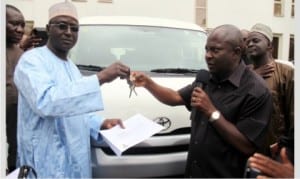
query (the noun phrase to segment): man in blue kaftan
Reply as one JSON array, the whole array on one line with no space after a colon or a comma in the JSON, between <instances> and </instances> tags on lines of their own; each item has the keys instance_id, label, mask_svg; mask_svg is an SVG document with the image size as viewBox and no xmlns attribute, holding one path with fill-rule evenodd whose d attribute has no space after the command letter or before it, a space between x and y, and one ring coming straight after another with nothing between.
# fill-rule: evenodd
<instances>
[{"instance_id":1,"label":"man in blue kaftan","mask_svg":"<svg viewBox=\"0 0 300 179\"><path fill-rule=\"evenodd\" d=\"M69 51L76 44L79 28L75 6L68 2L63 2L52 6L49 10L49 22L47 26L47 30L49 37L47 44L42 47L32 49L22 55L16 68L14 80L19 91L18 122L17 129L19 165L28 165L32 167L36 170L38 177L63 178L61 177L80 178L91 177L90 135L97 140L101 138L98 133L100 128L107 128L122 123L120 119L116 119L104 120L92 112L103 110L102 95L101 97L100 87L103 83L111 81L118 77L124 78L128 76L130 72L128 67L120 63L115 63L95 75L87 77L83 77L76 66L67 56Z\"/></svg>"}]
</instances>

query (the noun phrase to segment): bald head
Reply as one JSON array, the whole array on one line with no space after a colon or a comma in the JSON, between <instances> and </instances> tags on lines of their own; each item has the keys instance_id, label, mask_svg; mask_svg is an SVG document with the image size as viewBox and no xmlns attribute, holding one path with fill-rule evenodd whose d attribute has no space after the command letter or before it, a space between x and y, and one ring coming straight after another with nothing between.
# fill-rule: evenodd
<instances>
[{"instance_id":1,"label":"bald head","mask_svg":"<svg viewBox=\"0 0 300 179\"><path fill-rule=\"evenodd\" d=\"M205 58L210 72L216 77L220 79L225 79L237 68L240 63L243 42L242 41L242 35L239 29L232 25L222 25L214 29L209 35L207 39L206 47L206 53Z\"/></svg>"},{"instance_id":2,"label":"bald head","mask_svg":"<svg viewBox=\"0 0 300 179\"><path fill-rule=\"evenodd\" d=\"M242 29L241 31L244 43L246 41L249 35L250 31L245 29Z\"/></svg>"},{"instance_id":3,"label":"bald head","mask_svg":"<svg viewBox=\"0 0 300 179\"><path fill-rule=\"evenodd\" d=\"M20 42L22 38L24 33L25 21L24 17L20 10L14 6L7 4L6 7L6 42L8 46L11 46Z\"/></svg>"},{"instance_id":4,"label":"bald head","mask_svg":"<svg viewBox=\"0 0 300 179\"><path fill-rule=\"evenodd\" d=\"M12 5L8 4L6 4L6 9L12 9L20 13L22 12L16 7Z\"/></svg>"},{"instance_id":5,"label":"bald head","mask_svg":"<svg viewBox=\"0 0 300 179\"><path fill-rule=\"evenodd\" d=\"M218 38L223 39L225 43L227 43L233 47L234 48L238 47L242 47L243 45L243 37L241 32L240 29L239 29L233 25L226 24L217 27L211 32L208 38L215 36L218 36Z\"/></svg>"}]
</instances>

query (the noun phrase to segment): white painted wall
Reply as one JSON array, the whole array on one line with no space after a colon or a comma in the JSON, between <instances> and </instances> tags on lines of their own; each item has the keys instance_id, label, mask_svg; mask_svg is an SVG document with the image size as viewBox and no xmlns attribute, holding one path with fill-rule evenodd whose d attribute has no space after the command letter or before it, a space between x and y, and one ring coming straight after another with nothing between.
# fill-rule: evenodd
<instances>
[{"instance_id":1,"label":"white painted wall","mask_svg":"<svg viewBox=\"0 0 300 179\"><path fill-rule=\"evenodd\" d=\"M272 29L274 34L280 37L280 46L278 54L281 59L286 60L288 59L290 34L295 34L295 20L290 17L291 7L291 0L284 0L286 13L284 17L273 17L273 4L274 0L207 0L207 28L213 28L222 24L233 24L240 28L249 29L256 23L259 22L269 25ZM99 15L115 15L138 16L160 17L181 20L191 22L195 22L195 0L113 0L113 3L100 3L95 0L87 0L87 2L73 2L78 10L79 17ZM38 27L45 27L45 25L48 21L48 10L51 5L58 2L62 2L64 0L4 0L8 3L17 6L23 13L26 20L34 20L35 26Z\"/></svg>"},{"instance_id":2,"label":"white painted wall","mask_svg":"<svg viewBox=\"0 0 300 179\"><path fill-rule=\"evenodd\" d=\"M88 2L73 2L77 8L79 17L99 15L115 15L138 16L161 17L180 20L191 22L195 22L195 17L194 0L113 0L113 3L100 3L95 0L88 0ZM63 0L6 0L7 3L14 5L22 11L24 15L26 20L34 20L35 26L40 27L44 27L48 20L48 10L50 6L58 2L63 2Z\"/></svg>"},{"instance_id":3,"label":"white painted wall","mask_svg":"<svg viewBox=\"0 0 300 179\"><path fill-rule=\"evenodd\" d=\"M271 21L271 16L273 8L264 8L267 7L273 7L268 4L274 0L221 0L223 1L217 0L208 0L208 10L207 15L208 17L207 22L208 27L213 27L217 26L221 24L231 24L235 25L240 28L250 29L252 25L258 22L267 22L268 25ZM263 8L253 8L260 4Z\"/></svg>"}]
</instances>

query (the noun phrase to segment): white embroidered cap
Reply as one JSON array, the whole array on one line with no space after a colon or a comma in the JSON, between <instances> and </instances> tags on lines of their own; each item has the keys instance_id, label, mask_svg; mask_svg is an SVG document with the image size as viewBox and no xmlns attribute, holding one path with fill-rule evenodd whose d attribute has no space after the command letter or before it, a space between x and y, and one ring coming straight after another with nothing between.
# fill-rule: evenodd
<instances>
[{"instance_id":1,"label":"white embroidered cap","mask_svg":"<svg viewBox=\"0 0 300 179\"><path fill-rule=\"evenodd\" d=\"M251 29L251 32L257 32L263 34L271 43L273 39L273 36L272 31L270 27L264 24L259 23L255 24Z\"/></svg>"},{"instance_id":2,"label":"white embroidered cap","mask_svg":"<svg viewBox=\"0 0 300 179\"><path fill-rule=\"evenodd\" d=\"M78 20L78 17L76 8L73 4L66 0L65 2L55 4L49 8L49 20L57 16L68 16L72 17L77 20Z\"/></svg>"}]
</instances>

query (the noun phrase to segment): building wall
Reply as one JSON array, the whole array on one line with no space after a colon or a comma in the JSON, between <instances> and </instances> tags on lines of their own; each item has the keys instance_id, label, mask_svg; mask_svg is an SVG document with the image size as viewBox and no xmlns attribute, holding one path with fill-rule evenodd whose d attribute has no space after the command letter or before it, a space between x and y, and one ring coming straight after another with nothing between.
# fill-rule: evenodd
<instances>
[{"instance_id":1,"label":"building wall","mask_svg":"<svg viewBox=\"0 0 300 179\"><path fill-rule=\"evenodd\" d=\"M6 174L6 170L7 166L6 161L7 163L7 152L8 146L6 136L6 112L5 108L6 104L6 87L5 83L6 79L6 60L4 60L6 56L5 55L5 48L6 44L5 33L1 28L0 33L0 83L1 81L0 90L0 139L1 143L0 152L0 178L5 178ZM0 5L0 28L5 27L5 6L3 2L1 0Z\"/></svg>"},{"instance_id":2,"label":"building wall","mask_svg":"<svg viewBox=\"0 0 300 179\"><path fill-rule=\"evenodd\" d=\"M285 16L281 17L274 17L273 12L274 0L207 0L207 11L206 28L213 28L222 24L233 24L240 28L246 29L250 29L255 23L260 22L269 25L272 29L274 34L279 37L278 59L288 60L289 50L289 36L295 34L295 22L294 18L291 18L291 0L284 0ZM139 16L160 17L181 20L191 22L196 22L195 15L195 0L112 0L112 3L101 3L96 0L88 0L85 2L74 2L74 3L78 10L79 17L99 15L120 15ZM23 13L26 20L34 20L34 27L45 27L45 25L48 21L48 10L51 5L57 2L61 2L64 0L6 0L7 3L12 4L19 8Z\"/></svg>"},{"instance_id":3,"label":"building wall","mask_svg":"<svg viewBox=\"0 0 300 179\"><path fill-rule=\"evenodd\" d=\"M112 3L101 3L96 0L87 0L87 2L73 2L77 8L79 17L101 15L115 15L138 16L160 17L181 20L191 22L195 22L194 7L194 0L112 0ZM24 15L26 20L34 20L34 25L37 27L44 27L48 20L48 10L51 5L58 2L63 2L63 0L6 0L7 3L14 5L22 11Z\"/></svg>"},{"instance_id":4,"label":"building wall","mask_svg":"<svg viewBox=\"0 0 300 179\"><path fill-rule=\"evenodd\" d=\"M274 0L211 0L207 0L207 28L213 28L221 24L233 24L242 29L250 29L254 24L259 22L266 24L271 27L274 35L279 37L279 41L278 58L285 60L288 60L289 52L289 43L290 35L294 35L296 31L295 28L295 19L291 17L291 4L292 0L283 0L284 4L284 17L274 17L273 12Z\"/></svg>"}]
</instances>

